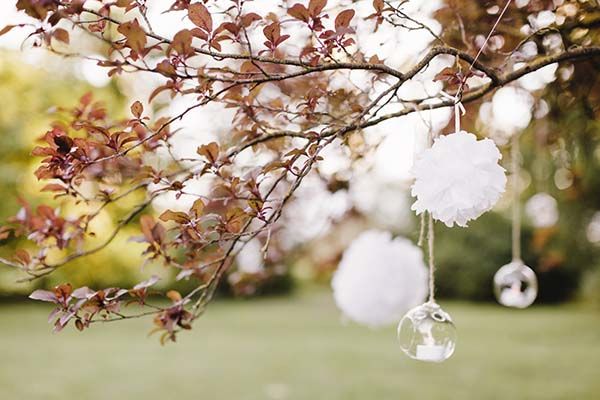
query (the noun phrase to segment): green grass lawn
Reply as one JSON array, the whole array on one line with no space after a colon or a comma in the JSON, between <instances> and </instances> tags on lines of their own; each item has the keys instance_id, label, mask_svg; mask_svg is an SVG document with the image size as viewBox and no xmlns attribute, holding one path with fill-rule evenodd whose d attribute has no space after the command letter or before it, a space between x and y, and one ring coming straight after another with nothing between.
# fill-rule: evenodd
<instances>
[{"instance_id":1,"label":"green grass lawn","mask_svg":"<svg viewBox=\"0 0 600 400\"><path fill-rule=\"evenodd\" d=\"M0 399L20 400L193 399L237 400L264 399L350 400L419 399L486 399L567 399L571 400L600 399L600 314L596 311L574 306L538 307L522 311L507 310L493 305L442 303L454 318L459 330L459 340L456 353L447 363L437 365L424 364L405 358L395 343L395 327L373 330L343 323L328 293L319 292L286 298L241 302L225 301L214 304L204 319L198 322L192 332L181 335L178 343L160 347L157 337L146 337L152 323L149 319L99 325L82 334L72 329L53 335L45 321L49 309L41 304L0 305Z\"/></svg>"}]
</instances>

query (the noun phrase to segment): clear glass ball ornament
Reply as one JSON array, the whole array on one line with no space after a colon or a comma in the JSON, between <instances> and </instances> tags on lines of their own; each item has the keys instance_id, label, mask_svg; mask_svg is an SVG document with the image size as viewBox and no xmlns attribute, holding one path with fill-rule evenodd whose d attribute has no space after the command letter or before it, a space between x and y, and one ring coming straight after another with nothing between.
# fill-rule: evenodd
<instances>
[{"instance_id":1,"label":"clear glass ball ornament","mask_svg":"<svg viewBox=\"0 0 600 400\"><path fill-rule=\"evenodd\" d=\"M454 353L457 335L456 330L450 315L443 310L439 305L431 301L412 309L403 317L398 326L397 334L400 346L403 352L411 358L417 360L428 362L434 362L438 363L447 360Z\"/></svg>"},{"instance_id":2,"label":"clear glass ball ornament","mask_svg":"<svg viewBox=\"0 0 600 400\"><path fill-rule=\"evenodd\" d=\"M498 302L504 306L516 308L525 308L531 305L535 301L538 291L538 285L537 278L533 270L520 260L515 260L499 269L494 276L494 291Z\"/></svg>"}]
</instances>

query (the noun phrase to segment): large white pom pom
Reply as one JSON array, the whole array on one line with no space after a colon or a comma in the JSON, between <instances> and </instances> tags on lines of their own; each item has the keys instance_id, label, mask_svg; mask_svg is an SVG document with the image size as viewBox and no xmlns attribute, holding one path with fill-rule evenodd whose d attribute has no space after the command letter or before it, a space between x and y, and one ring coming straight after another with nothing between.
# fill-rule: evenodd
<instances>
[{"instance_id":1,"label":"large white pom pom","mask_svg":"<svg viewBox=\"0 0 600 400\"><path fill-rule=\"evenodd\" d=\"M417 158L412 170L415 181L412 187L412 195L417 198L411 208L419 214L429 211L435 219L443 222L450 227L455 224L465 227L468 221L475 219L494 206L505 189L506 183L505 170L497 162L503 157L491 139L478 140L473 134L462 131L461 132L437 138L432 147L423 151Z\"/></svg>"},{"instance_id":2,"label":"large white pom pom","mask_svg":"<svg viewBox=\"0 0 600 400\"><path fill-rule=\"evenodd\" d=\"M347 317L356 322L373 327L395 323L410 309L423 301L427 293L427 271L423 261L422 251L405 238L392 239L391 234L385 231L369 230L357 237L346 250L332 281L333 295L337 305Z\"/></svg>"}]
</instances>

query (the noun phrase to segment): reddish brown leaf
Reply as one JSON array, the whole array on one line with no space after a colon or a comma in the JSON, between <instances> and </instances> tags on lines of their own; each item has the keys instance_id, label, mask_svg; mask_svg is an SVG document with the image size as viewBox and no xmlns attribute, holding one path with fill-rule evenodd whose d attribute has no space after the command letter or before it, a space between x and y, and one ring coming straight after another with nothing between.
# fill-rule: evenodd
<instances>
[{"instance_id":1,"label":"reddish brown leaf","mask_svg":"<svg viewBox=\"0 0 600 400\"><path fill-rule=\"evenodd\" d=\"M25 11L28 15L41 21L43 21L47 16L49 11L53 11L56 10L57 6L55 2L45 1L17 0L16 5L16 9Z\"/></svg>"},{"instance_id":2,"label":"reddish brown leaf","mask_svg":"<svg viewBox=\"0 0 600 400\"><path fill-rule=\"evenodd\" d=\"M143 113L144 109L142 104L140 101L136 101L131 105L130 109L132 114L138 119L140 119Z\"/></svg>"},{"instance_id":3,"label":"reddish brown leaf","mask_svg":"<svg viewBox=\"0 0 600 400\"><path fill-rule=\"evenodd\" d=\"M184 29L176 33L167 51L167 54L171 54L173 50L174 51L181 56L188 57L194 54L192 46L192 31Z\"/></svg>"},{"instance_id":4,"label":"reddish brown leaf","mask_svg":"<svg viewBox=\"0 0 600 400\"><path fill-rule=\"evenodd\" d=\"M166 296L174 302L177 302L182 300L182 296L181 295L178 291L174 290L171 290L166 293Z\"/></svg>"},{"instance_id":5,"label":"reddish brown leaf","mask_svg":"<svg viewBox=\"0 0 600 400\"><path fill-rule=\"evenodd\" d=\"M217 161L219 157L219 145L215 142L208 143L210 144L200 146L197 150L197 153L202 156L203 156L209 160L209 162L213 163Z\"/></svg>"},{"instance_id":6,"label":"reddish brown leaf","mask_svg":"<svg viewBox=\"0 0 600 400\"><path fill-rule=\"evenodd\" d=\"M253 22L261 20L261 16L255 13L249 13L244 15L241 18L241 22L242 26L247 27L249 27Z\"/></svg>"},{"instance_id":7,"label":"reddish brown leaf","mask_svg":"<svg viewBox=\"0 0 600 400\"><path fill-rule=\"evenodd\" d=\"M131 4L134 1L132 0L117 0L115 5L118 7L123 8L128 8Z\"/></svg>"},{"instance_id":8,"label":"reddish brown leaf","mask_svg":"<svg viewBox=\"0 0 600 400\"><path fill-rule=\"evenodd\" d=\"M211 15L207 8L201 3L195 3L190 5L188 11L188 15L191 21L197 26L203 29L207 32L212 32L213 23Z\"/></svg>"},{"instance_id":9,"label":"reddish brown leaf","mask_svg":"<svg viewBox=\"0 0 600 400\"><path fill-rule=\"evenodd\" d=\"M373 6L377 12L377 13L381 13L383 11L385 4L384 5L384 0L373 0Z\"/></svg>"},{"instance_id":10,"label":"reddish brown leaf","mask_svg":"<svg viewBox=\"0 0 600 400\"><path fill-rule=\"evenodd\" d=\"M60 184L47 184L40 190L43 191L51 191L58 192L65 191L66 189L66 187Z\"/></svg>"},{"instance_id":11,"label":"reddish brown leaf","mask_svg":"<svg viewBox=\"0 0 600 400\"><path fill-rule=\"evenodd\" d=\"M17 249L15 252L15 257L18 261L24 265L27 265L31 263L31 257L27 251L23 249Z\"/></svg>"},{"instance_id":12,"label":"reddish brown leaf","mask_svg":"<svg viewBox=\"0 0 600 400\"><path fill-rule=\"evenodd\" d=\"M14 28L18 26L19 25L8 25L0 29L0 36L1 36L7 33L13 29Z\"/></svg>"},{"instance_id":13,"label":"reddish brown leaf","mask_svg":"<svg viewBox=\"0 0 600 400\"><path fill-rule=\"evenodd\" d=\"M138 53L143 53L147 42L147 38L145 33L136 18L130 22L123 23L117 28L118 32L124 35L126 39L126 45L130 48Z\"/></svg>"},{"instance_id":14,"label":"reddish brown leaf","mask_svg":"<svg viewBox=\"0 0 600 400\"><path fill-rule=\"evenodd\" d=\"M60 28L56 28L52 34L53 38L59 41L64 43L69 44L70 40L69 33L64 29Z\"/></svg>"},{"instance_id":15,"label":"reddish brown leaf","mask_svg":"<svg viewBox=\"0 0 600 400\"><path fill-rule=\"evenodd\" d=\"M157 64L155 70L165 76L170 77L176 75L176 70L174 66L168 61L170 60L164 60Z\"/></svg>"},{"instance_id":16,"label":"reddish brown leaf","mask_svg":"<svg viewBox=\"0 0 600 400\"><path fill-rule=\"evenodd\" d=\"M82 331L84 330L84 326L83 322L79 319L78 318L75 322L75 324L76 328L80 331Z\"/></svg>"},{"instance_id":17,"label":"reddish brown leaf","mask_svg":"<svg viewBox=\"0 0 600 400\"><path fill-rule=\"evenodd\" d=\"M314 17L318 16L320 14L327 4L327 0L310 0L308 8L308 10L311 16Z\"/></svg>"},{"instance_id":18,"label":"reddish brown leaf","mask_svg":"<svg viewBox=\"0 0 600 400\"><path fill-rule=\"evenodd\" d=\"M166 90L173 89L173 85L172 84L168 82L167 84L159 86L160 87L155 88L151 94L150 95L148 101L151 102L157 95Z\"/></svg>"},{"instance_id":19,"label":"reddish brown leaf","mask_svg":"<svg viewBox=\"0 0 600 400\"><path fill-rule=\"evenodd\" d=\"M188 215L186 213L182 212L177 212L170 210L166 210L160 215L159 219L166 222L169 221L173 221L179 223L184 223L189 221Z\"/></svg>"},{"instance_id":20,"label":"reddish brown leaf","mask_svg":"<svg viewBox=\"0 0 600 400\"><path fill-rule=\"evenodd\" d=\"M161 223L156 223L152 229L152 235L154 242L160 244L164 243L164 241L166 237L166 231L163 225L159 224Z\"/></svg>"},{"instance_id":21,"label":"reddish brown leaf","mask_svg":"<svg viewBox=\"0 0 600 400\"><path fill-rule=\"evenodd\" d=\"M53 140L54 144L58 147L57 150L60 154L68 154L71 150L74 144L73 140L69 137L65 135L61 135L60 136L56 136Z\"/></svg>"},{"instance_id":22,"label":"reddish brown leaf","mask_svg":"<svg viewBox=\"0 0 600 400\"><path fill-rule=\"evenodd\" d=\"M140 219L140 224L142 232L144 236L148 242L152 242L153 241L152 230L155 224L154 220L151 216L147 215L143 215Z\"/></svg>"},{"instance_id":23,"label":"reddish brown leaf","mask_svg":"<svg viewBox=\"0 0 600 400\"><path fill-rule=\"evenodd\" d=\"M341 28L347 28L355 14L355 11L351 9L347 10L345 10L339 13L336 18L335 21L335 25L336 29Z\"/></svg>"},{"instance_id":24,"label":"reddish brown leaf","mask_svg":"<svg viewBox=\"0 0 600 400\"><path fill-rule=\"evenodd\" d=\"M68 283L64 284L62 284L55 287L54 288L54 292L58 298L66 299L67 298L71 295L72 291L72 285Z\"/></svg>"},{"instance_id":25,"label":"reddish brown leaf","mask_svg":"<svg viewBox=\"0 0 600 400\"><path fill-rule=\"evenodd\" d=\"M306 23L308 23L310 19L310 15L308 10L304 5L300 4L295 4L288 10L288 14L293 17Z\"/></svg>"},{"instance_id":26,"label":"reddish brown leaf","mask_svg":"<svg viewBox=\"0 0 600 400\"><path fill-rule=\"evenodd\" d=\"M263 32L266 38L273 43L276 43L280 36L280 24L276 22L266 26L263 30Z\"/></svg>"},{"instance_id":27,"label":"reddish brown leaf","mask_svg":"<svg viewBox=\"0 0 600 400\"><path fill-rule=\"evenodd\" d=\"M205 207L205 204L202 199L197 199L193 204L190 210L192 212L193 212L196 217L200 217L202 214Z\"/></svg>"}]
</instances>

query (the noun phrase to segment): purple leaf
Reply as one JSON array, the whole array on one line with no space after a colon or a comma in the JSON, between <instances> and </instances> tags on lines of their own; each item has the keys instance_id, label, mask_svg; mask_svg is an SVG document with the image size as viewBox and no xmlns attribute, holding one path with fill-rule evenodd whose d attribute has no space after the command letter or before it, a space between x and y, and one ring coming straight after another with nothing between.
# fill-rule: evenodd
<instances>
[{"instance_id":1,"label":"purple leaf","mask_svg":"<svg viewBox=\"0 0 600 400\"><path fill-rule=\"evenodd\" d=\"M89 288L84 286L74 290L71 296L77 299L86 299L91 297L97 292L95 292Z\"/></svg>"},{"instance_id":2,"label":"purple leaf","mask_svg":"<svg viewBox=\"0 0 600 400\"><path fill-rule=\"evenodd\" d=\"M128 290L124 289L119 289L121 290L118 290L112 299L116 299L128 293Z\"/></svg>"},{"instance_id":3,"label":"purple leaf","mask_svg":"<svg viewBox=\"0 0 600 400\"><path fill-rule=\"evenodd\" d=\"M178 281L180 280L189 278L189 276L190 276L195 272L194 269L184 269L186 270L182 270L176 277L177 282Z\"/></svg>"},{"instance_id":4,"label":"purple leaf","mask_svg":"<svg viewBox=\"0 0 600 400\"><path fill-rule=\"evenodd\" d=\"M134 290L138 290L150 287L157 283L160 279L157 275L153 275L151 278L145 281L141 282L137 284L133 287Z\"/></svg>"},{"instance_id":5,"label":"purple leaf","mask_svg":"<svg viewBox=\"0 0 600 400\"><path fill-rule=\"evenodd\" d=\"M75 316L75 312L73 311L69 311L61 316L59 320L59 324L64 327L65 326L66 326L70 319L74 316Z\"/></svg>"},{"instance_id":6,"label":"purple leaf","mask_svg":"<svg viewBox=\"0 0 600 400\"><path fill-rule=\"evenodd\" d=\"M30 294L29 298L31 299L48 302L57 303L58 303L58 301L56 296L54 292L43 290L37 290Z\"/></svg>"},{"instance_id":7,"label":"purple leaf","mask_svg":"<svg viewBox=\"0 0 600 400\"><path fill-rule=\"evenodd\" d=\"M54 309L53 310L49 315L48 318L48 323L52 322L57 315L61 310L61 309L62 308L58 307Z\"/></svg>"}]
</instances>

